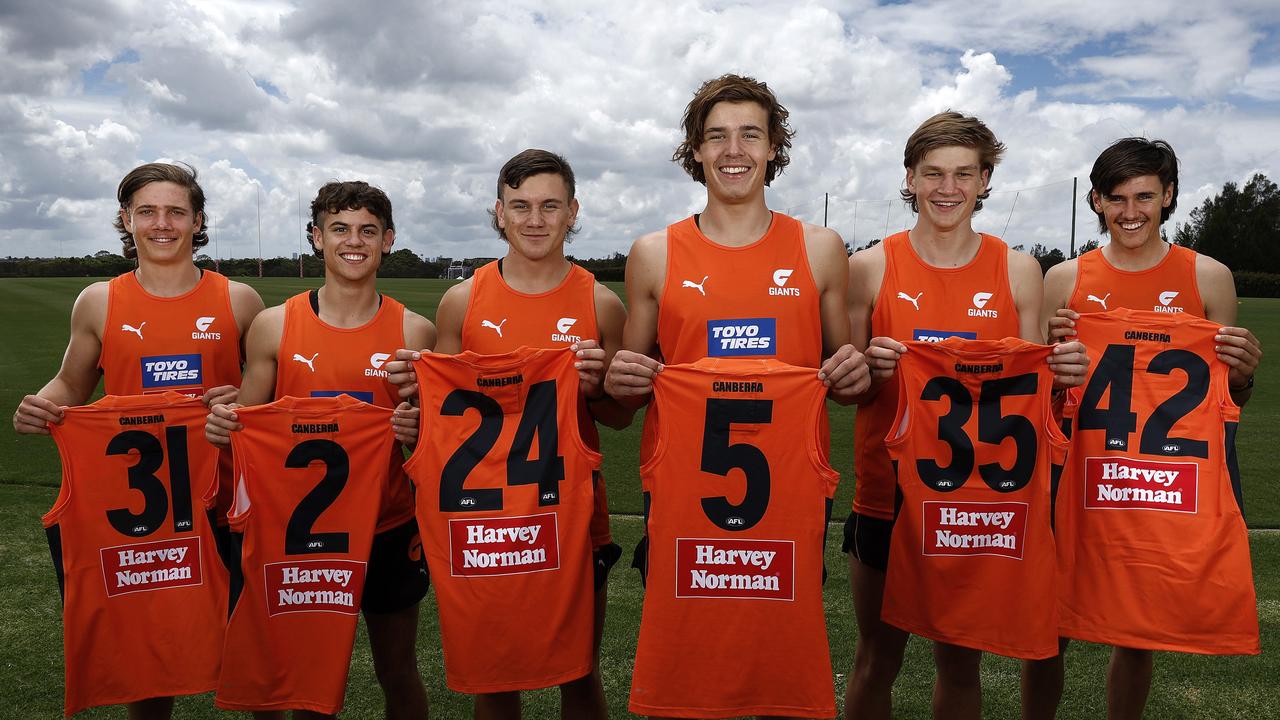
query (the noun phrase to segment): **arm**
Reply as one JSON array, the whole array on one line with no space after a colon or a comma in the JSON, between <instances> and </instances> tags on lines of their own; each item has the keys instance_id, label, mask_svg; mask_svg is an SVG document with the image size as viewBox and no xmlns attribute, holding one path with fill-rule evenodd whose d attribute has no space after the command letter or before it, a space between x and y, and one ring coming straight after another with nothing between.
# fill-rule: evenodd
<instances>
[{"instance_id":1,"label":"arm","mask_svg":"<svg viewBox=\"0 0 1280 720\"><path fill-rule=\"evenodd\" d=\"M240 355L242 362L245 357L248 331L257 315L264 309L264 304L256 290L246 284L230 280L228 290L234 319L237 325L240 342ZM208 408L216 404L227 404L237 401L238 389L230 384L208 389L202 399Z\"/></svg>"},{"instance_id":2,"label":"arm","mask_svg":"<svg viewBox=\"0 0 1280 720\"><path fill-rule=\"evenodd\" d=\"M83 289L72 308L70 336L61 366L57 374L36 394L25 396L14 414L13 422L15 430L22 434L49 434L48 423L60 424L63 419L63 407L85 404L98 384L101 373L97 365L101 352L108 297L108 282L97 282Z\"/></svg>"},{"instance_id":3,"label":"arm","mask_svg":"<svg viewBox=\"0 0 1280 720\"><path fill-rule=\"evenodd\" d=\"M431 343L422 346L398 349L394 355L395 359L385 364L384 369L388 370L388 381L396 386L399 397L410 402L416 402L417 388L416 376L412 368L412 361L420 358L422 350L446 354L457 354L461 352L461 333L469 298L471 278L448 289L439 302L436 313L436 321L431 330ZM406 327L406 342L411 337ZM406 326L408 322L408 313L406 313Z\"/></svg>"},{"instance_id":4,"label":"arm","mask_svg":"<svg viewBox=\"0 0 1280 720\"><path fill-rule=\"evenodd\" d=\"M230 433L241 429L235 409L242 406L263 404L271 401L274 395L278 359L277 355L284 324L284 306L280 305L261 312L250 327L246 344L247 360L237 402L213 405L207 418L205 437L216 446L225 448L230 446Z\"/></svg>"},{"instance_id":5,"label":"arm","mask_svg":"<svg viewBox=\"0 0 1280 720\"><path fill-rule=\"evenodd\" d=\"M1040 294L1040 302L1037 308L1035 332L1038 339L1034 342L1043 342L1045 337L1054 345L1053 354L1049 356L1049 367L1053 372L1053 387L1059 390L1082 385L1089 370L1089 357L1082 342L1075 339L1075 321L1080 315L1073 310L1066 309L1076 282L1076 260L1069 260L1051 267L1044 277L1044 287ZM1038 271L1040 264L1031 258ZM1013 262L1008 273L1013 274ZM1023 317L1024 334L1026 324Z\"/></svg>"},{"instance_id":6,"label":"arm","mask_svg":"<svg viewBox=\"0 0 1280 720\"><path fill-rule=\"evenodd\" d=\"M403 340L408 347L430 350L435 346L437 338L435 325L422 316L406 309L403 324ZM403 401L395 408L391 421L393 432L399 441L409 447L413 447L417 442L419 422L419 409L407 401Z\"/></svg>"},{"instance_id":7,"label":"arm","mask_svg":"<svg viewBox=\"0 0 1280 720\"><path fill-rule=\"evenodd\" d=\"M581 382L581 391L587 399L588 409L594 420L608 427L619 430L629 426L633 419L636 408L623 405L603 391L603 374L620 348L627 319L627 311L615 293L597 281L594 292L596 319L599 332L601 347L589 340L577 345L578 365Z\"/></svg>"},{"instance_id":8,"label":"arm","mask_svg":"<svg viewBox=\"0 0 1280 720\"><path fill-rule=\"evenodd\" d=\"M659 300L665 277L666 253L666 232L660 231L640 237L633 245L626 265L626 291L629 302L628 315L624 327L621 347L611 359L604 382L604 391L625 407L634 410L644 405L651 395L653 378L663 367L656 359Z\"/></svg>"},{"instance_id":9,"label":"arm","mask_svg":"<svg viewBox=\"0 0 1280 720\"><path fill-rule=\"evenodd\" d=\"M1203 255L1197 255L1196 262L1197 281L1205 308L1207 319L1222 326L1215 338L1217 358L1229 366L1228 385L1232 399L1237 405L1242 406L1251 398L1253 387L1253 378L1262 357L1260 342L1248 329L1236 326L1238 302L1233 278L1229 269L1218 261Z\"/></svg>"},{"instance_id":10,"label":"arm","mask_svg":"<svg viewBox=\"0 0 1280 720\"><path fill-rule=\"evenodd\" d=\"M886 264L883 244L879 244L855 253L848 260L849 289L848 310L853 346L863 349L871 375L871 385L864 397L859 398L859 402L865 402L875 396L886 381L893 378L899 357L908 350L901 342L889 337L871 337L874 303L881 289Z\"/></svg>"},{"instance_id":11,"label":"arm","mask_svg":"<svg viewBox=\"0 0 1280 720\"><path fill-rule=\"evenodd\" d=\"M811 272L820 295L819 302L823 339L823 355L825 359L817 375L829 389L828 397L843 405L851 404L870 387L870 374L865 357L851 342L851 324L848 309L849 275L847 271L848 260L841 237L834 230L805 224L805 241Z\"/></svg>"}]
</instances>

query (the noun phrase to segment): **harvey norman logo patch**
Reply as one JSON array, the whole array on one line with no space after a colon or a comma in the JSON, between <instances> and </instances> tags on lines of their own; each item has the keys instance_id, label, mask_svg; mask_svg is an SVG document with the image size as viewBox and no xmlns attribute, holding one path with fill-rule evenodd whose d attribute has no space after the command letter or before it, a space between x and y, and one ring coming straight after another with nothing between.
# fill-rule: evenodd
<instances>
[{"instance_id":1,"label":"harvey norman logo patch","mask_svg":"<svg viewBox=\"0 0 1280 720\"><path fill-rule=\"evenodd\" d=\"M144 357L140 358L142 375L142 386L144 390L198 385L202 384L202 356L198 354L181 354Z\"/></svg>"},{"instance_id":2,"label":"harvey norman logo patch","mask_svg":"<svg viewBox=\"0 0 1280 720\"><path fill-rule=\"evenodd\" d=\"M1197 513L1198 465L1193 463L1150 461L1119 457L1086 457L1085 462L1085 480L1084 497L1085 507L1089 509L1153 510L1189 513Z\"/></svg>"},{"instance_id":3,"label":"harvey norman logo patch","mask_svg":"<svg viewBox=\"0 0 1280 720\"><path fill-rule=\"evenodd\" d=\"M492 518L462 518L449 520L449 530L451 575L457 577L473 577L518 574L559 570L558 526L555 512L528 516Z\"/></svg>"},{"instance_id":4,"label":"harvey norman logo patch","mask_svg":"<svg viewBox=\"0 0 1280 720\"><path fill-rule=\"evenodd\" d=\"M740 319L707 320L707 355L711 357L726 356L745 356L776 355L776 318L746 318Z\"/></svg>"},{"instance_id":5,"label":"harvey norman logo patch","mask_svg":"<svg viewBox=\"0 0 1280 720\"><path fill-rule=\"evenodd\" d=\"M108 597L138 592L202 585L200 538L196 536L183 537L100 549L100 559Z\"/></svg>"},{"instance_id":6,"label":"harvey norman logo patch","mask_svg":"<svg viewBox=\"0 0 1280 720\"><path fill-rule=\"evenodd\" d=\"M795 545L794 541L708 538L676 538L676 596L682 598L720 598L794 601Z\"/></svg>"},{"instance_id":7,"label":"harvey norman logo patch","mask_svg":"<svg viewBox=\"0 0 1280 720\"><path fill-rule=\"evenodd\" d=\"M264 571L267 607L270 616L286 613L307 612L329 612L352 615L358 614L365 573L365 562L342 559L317 559L319 560L290 561L265 564Z\"/></svg>"},{"instance_id":8,"label":"harvey norman logo patch","mask_svg":"<svg viewBox=\"0 0 1280 720\"><path fill-rule=\"evenodd\" d=\"M1025 534L1029 505L1021 502L971 502L923 501L923 531L922 554L928 556L962 556L995 555L1019 560L1023 558Z\"/></svg>"},{"instance_id":9,"label":"harvey norman logo patch","mask_svg":"<svg viewBox=\"0 0 1280 720\"><path fill-rule=\"evenodd\" d=\"M977 333L970 331L953 331L922 329L914 329L912 339L917 341L934 342L940 342L950 337L959 337L965 339L973 340L977 339Z\"/></svg>"}]
</instances>

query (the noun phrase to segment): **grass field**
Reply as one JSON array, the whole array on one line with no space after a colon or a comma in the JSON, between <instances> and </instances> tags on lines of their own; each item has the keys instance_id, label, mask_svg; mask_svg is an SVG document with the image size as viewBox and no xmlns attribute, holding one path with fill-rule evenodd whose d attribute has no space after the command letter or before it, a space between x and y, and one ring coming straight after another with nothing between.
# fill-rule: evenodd
<instances>
[{"instance_id":1,"label":"grass field","mask_svg":"<svg viewBox=\"0 0 1280 720\"><path fill-rule=\"evenodd\" d=\"M59 480L57 453L48 438L17 437L7 425L0 438L0 550L6 559L0 569L0 659L7 679L0 691L0 717L52 718L60 715L62 692L61 625L56 586L39 517L52 503ZM92 279L0 279L0 407L10 414L25 393L34 392L56 372L67 339L69 310L77 292ZM1280 705L1273 688L1280 666L1272 653L1256 658L1210 658L1165 654L1158 658L1149 718L1280 718ZM636 572L623 569L639 534L641 500L636 465L639 442L639 422L624 432L601 430L614 531L626 554L610 580L608 621L603 659L606 688L615 717L624 717L642 595ZM1280 460L1280 451L1267 428L1280 423L1280 375L1265 365L1241 424L1239 446L1249 525L1254 528L1280 528L1280 490L1266 478ZM845 561L838 548L839 527L833 526L826 557L831 574L825 590L838 696L842 694L852 654L853 621ZM1103 716L1104 648L1077 642L1069 650L1067 687L1061 718L1091 718ZM1250 534L1265 649L1280 640L1280 531L1256 530ZM444 689L433 594L424 605L419 640L421 670L433 702L433 718L469 717L469 700ZM932 667L927 644L915 638L896 689L896 717L928 718ZM987 718L1017 717L1017 665L1011 661L989 656L983 666ZM353 718L379 717L380 700L367 651L367 641L358 639L345 714ZM848 509L852 495L852 410L832 406L833 462L846 475L836 500L837 517ZM1280 301L1247 299L1240 306L1240 323L1257 333L1264 348L1280 348ZM422 280L381 280L382 289L430 318L448 281ZM316 279L250 279L269 306L317 283ZM530 693L525 717L554 717L557 705L554 692ZM178 716L198 718L218 716L207 697L181 701ZM85 713L84 717L124 717L123 712L108 710Z\"/></svg>"}]
</instances>

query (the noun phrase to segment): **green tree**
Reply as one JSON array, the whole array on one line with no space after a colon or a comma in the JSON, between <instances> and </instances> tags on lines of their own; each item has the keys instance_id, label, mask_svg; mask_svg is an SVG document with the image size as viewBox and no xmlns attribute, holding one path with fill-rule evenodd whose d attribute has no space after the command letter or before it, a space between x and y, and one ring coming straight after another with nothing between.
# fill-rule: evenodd
<instances>
[{"instance_id":1,"label":"green tree","mask_svg":"<svg viewBox=\"0 0 1280 720\"><path fill-rule=\"evenodd\" d=\"M1207 199L1191 212L1189 222L1178 225L1173 238L1174 242L1219 260L1233 270L1247 270L1280 274L1280 188L1263 174L1257 173L1241 188L1231 181L1225 184L1221 193Z\"/></svg>"}]
</instances>

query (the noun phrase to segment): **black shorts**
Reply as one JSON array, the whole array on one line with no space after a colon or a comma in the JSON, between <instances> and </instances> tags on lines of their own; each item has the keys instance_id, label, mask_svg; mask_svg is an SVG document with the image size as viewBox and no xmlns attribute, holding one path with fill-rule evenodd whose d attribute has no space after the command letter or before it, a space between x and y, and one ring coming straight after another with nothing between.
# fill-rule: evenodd
<instances>
[{"instance_id":1,"label":"black shorts","mask_svg":"<svg viewBox=\"0 0 1280 720\"><path fill-rule=\"evenodd\" d=\"M894 521L851 512L844 525L844 535L842 550L853 555L856 559L868 566L883 572L887 572L890 544Z\"/></svg>"},{"instance_id":2,"label":"black shorts","mask_svg":"<svg viewBox=\"0 0 1280 720\"><path fill-rule=\"evenodd\" d=\"M594 573L594 590L599 591L607 584L608 575L611 569L619 560L622 554L622 549L617 543L609 543L593 549L592 553Z\"/></svg>"},{"instance_id":3,"label":"black shorts","mask_svg":"<svg viewBox=\"0 0 1280 720\"><path fill-rule=\"evenodd\" d=\"M416 518L403 524L374 536L368 564L361 607L365 613L384 614L396 612L417 604L425 597L429 587L429 577Z\"/></svg>"}]
</instances>

